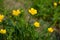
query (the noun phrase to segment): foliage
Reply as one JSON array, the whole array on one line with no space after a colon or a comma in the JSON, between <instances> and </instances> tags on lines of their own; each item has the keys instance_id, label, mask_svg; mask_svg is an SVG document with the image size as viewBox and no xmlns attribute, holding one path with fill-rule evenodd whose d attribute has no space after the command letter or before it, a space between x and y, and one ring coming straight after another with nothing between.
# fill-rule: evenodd
<instances>
[{"instance_id":1,"label":"foliage","mask_svg":"<svg viewBox=\"0 0 60 40\"><path fill-rule=\"evenodd\" d=\"M28 3L28 2L27 0L25 5L26 5L25 7L24 5L25 9L21 7L21 9L19 6L18 10L16 7L16 9L12 8L12 10L5 9L4 5L5 5L3 0L0 0L0 22L1 20L0 25L0 39L3 40L57 40L56 37L55 33L58 32L59 34L58 30L60 26L60 5L59 0L53 0L55 1L51 0L31 0L32 5L29 4ZM15 0L17 2L21 2L19 0ZM30 9L29 10L29 6L28 5L30 5ZM2 17L3 14L4 17ZM27 7L27 9L25 8ZM25 11L27 10L27 12ZM27 14L28 16L26 16ZM57 25L58 23L58 27ZM28 18L29 17L29 20Z\"/></svg>"}]
</instances>

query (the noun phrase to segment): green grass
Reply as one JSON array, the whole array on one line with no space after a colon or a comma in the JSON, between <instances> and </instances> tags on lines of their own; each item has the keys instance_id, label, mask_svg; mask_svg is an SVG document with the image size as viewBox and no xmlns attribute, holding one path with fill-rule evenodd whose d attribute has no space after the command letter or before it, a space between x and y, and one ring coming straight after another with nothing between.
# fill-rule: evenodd
<instances>
[{"instance_id":1,"label":"green grass","mask_svg":"<svg viewBox=\"0 0 60 40\"><path fill-rule=\"evenodd\" d=\"M56 31L58 34L59 32L57 28L59 28L60 30L60 6L59 2L58 4L59 0L53 0L55 1L51 0L28 0L30 1L26 0L20 0L22 1L18 0L16 0L12 1L14 0L7 2L5 0L6 4L4 4L4 0L0 0L0 14L3 14L5 17L3 21L1 22L0 23L0 29L3 29L1 28L6 29L7 33L6 31L6 34L1 34L0 32L0 39L3 40L57 40L56 33L55 35ZM13 16L12 14L12 10L16 10L14 9L18 9L22 11L20 15L18 16ZM36 15L32 15L27 11L31 8L35 8L37 10L37 14ZM35 23L33 22L37 21L41 24L39 28L36 28L33 23ZM53 27L54 28L54 32L50 33L49 31L48 33L48 29L49 27ZM53 4L55 2L56 2L57 2L57 6L55 8Z\"/></svg>"}]
</instances>

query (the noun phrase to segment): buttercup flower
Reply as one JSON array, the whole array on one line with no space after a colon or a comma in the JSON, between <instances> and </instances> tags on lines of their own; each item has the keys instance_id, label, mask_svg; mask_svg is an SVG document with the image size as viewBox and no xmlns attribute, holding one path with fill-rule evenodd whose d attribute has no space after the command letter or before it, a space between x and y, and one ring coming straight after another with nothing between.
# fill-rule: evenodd
<instances>
[{"instance_id":1,"label":"buttercup flower","mask_svg":"<svg viewBox=\"0 0 60 40\"><path fill-rule=\"evenodd\" d=\"M22 12L19 10L13 10L12 13L12 15L17 16Z\"/></svg>"},{"instance_id":2,"label":"buttercup flower","mask_svg":"<svg viewBox=\"0 0 60 40\"><path fill-rule=\"evenodd\" d=\"M40 23L38 22L34 22L34 26L36 27L40 27Z\"/></svg>"},{"instance_id":3,"label":"buttercup flower","mask_svg":"<svg viewBox=\"0 0 60 40\"><path fill-rule=\"evenodd\" d=\"M0 21L1 23L4 18L4 15L1 15L0 13Z\"/></svg>"},{"instance_id":4,"label":"buttercup flower","mask_svg":"<svg viewBox=\"0 0 60 40\"><path fill-rule=\"evenodd\" d=\"M55 8L57 6L57 2L54 2L53 6L54 5Z\"/></svg>"},{"instance_id":5,"label":"buttercup flower","mask_svg":"<svg viewBox=\"0 0 60 40\"><path fill-rule=\"evenodd\" d=\"M6 34L6 30L5 29L1 29L0 32L2 34Z\"/></svg>"},{"instance_id":6,"label":"buttercup flower","mask_svg":"<svg viewBox=\"0 0 60 40\"><path fill-rule=\"evenodd\" d=\"M33 8L31 8L30 10L29 8L29 13L31 13L33 15L37 14L37 10Z\"/></svg>"},{"instance_id":7,"label":"buttercup flower","mask_svg":"<svg viewBox=\"0 0 60 40\"><path fill-rule=\"evenodd\" d=\"M54 30L54 29L50 27L49 29L48 27L48 32L53 32Z\"/></svg>"}]
</instances>

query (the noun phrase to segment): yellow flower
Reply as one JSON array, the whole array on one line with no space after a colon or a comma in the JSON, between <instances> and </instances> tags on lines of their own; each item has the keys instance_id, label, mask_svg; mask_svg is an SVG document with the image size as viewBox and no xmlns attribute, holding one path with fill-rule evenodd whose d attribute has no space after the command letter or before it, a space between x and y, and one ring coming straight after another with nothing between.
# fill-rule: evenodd
<instances>
[{"instance_id":1,"label":"yellow flower","mask_svg":"<svg viewBox=\"0 0 60 40\"><path fill-rule=\"evenodd\" d=\"M53 32L54 30L54 29L50 27L49 29L48 27L48 32Z\"/></svg>"},{"instance_id":2,"label":"yellow flower","mask_svg":"<svg viewBox=\"0 0 60 40\"><path fill-rule=\"evenodd\" d=\"M54 2L54 7L58 6L57 5L57 2Z\"/></svg>"},{"instance_id":3,"label":"yellow flower","mask_svg":"<svg viewBox=\"0 0 60 40\"><path fill-rule=\"evenodd\" d=\"M0 32L2 34L6 34L6 30L5 29L1 29Z\"/></svg>"},{"instance_id":4,"label":"yellow flower","mask_svg":"<svg viewBox=\"0 0 60 40\"><path fill-rule=\"evenodd\" d=\"M36 21L35 23L34 21L34 26L36 27L40 27L40 23Z\"/></svg>"},{"instance_id":5,"label":"yellow flower","mask_svg":"<svg viewBox=\"0 0 60 40\"><path fill-rule=\"evenodd\" d=\"M37 10L33 8L31 8L30 10L29 8L29 13L31 13L33 15L37 14Z\"/></svg>"},{"instance_id":6,"label":"yellow flower","mask_svg":"<svg viewBox=\"0 0 60 40\"><path fill-rule=\"evenodd\" d=\"M12 13L12 15L17 16L22 12L19 10L13 10Z\"/></svg>"},{"instance_id":7,"label":"yellow flower","mask_svg":"<svg viewBox=\"0 0 60 40\"><path fill-rule=\"evenodd\" d=\"M4 18L4 15L1 15L0 13L0 21L1 23Z\"/></svg>"}]
</instances>

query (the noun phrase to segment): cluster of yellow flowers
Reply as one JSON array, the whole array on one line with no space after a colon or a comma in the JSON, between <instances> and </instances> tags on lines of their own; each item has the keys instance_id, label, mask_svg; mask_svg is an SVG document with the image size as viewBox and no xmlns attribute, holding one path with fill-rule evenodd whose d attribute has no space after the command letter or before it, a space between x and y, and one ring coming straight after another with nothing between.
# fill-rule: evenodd
<instances>
[{"instance_id":1,"label":"cluster of yellow flowers","mask_svg":"<svg viewBox=\"0 0 60 40\"><path fill-rule=\"evenodd\" d=\"M33 15L37 14L37 10L33 8L29 9L28 12L32 15ZM13 10L12 13L13 16L17 16L22 13L21 12L20 10ZM36 27L40 27L40 23L36 21L36 23L35 21L33 25ZM4 17L5 16L0 14L0 22L2 22L4 18ZM6 30L5 29L2 29L1 28L0 33L5 34L6 32ZM55 30L52 28L48 28L48 29L49 32L53 32ZM57 6L57 3L54 3L55 6Z\"/></svg>"},{"instance_id":2,"label":"cluster of yellow flowers","mask_svg":"<svg viewBox=\"0 0 60 40\"><path fill-rule=\"evenodd\" d=\"M0 32L2 34L6 34L6 30L5 29L1 29Z\"/></svg>"},{"instance_id":3,"label":"cluster of yellow flowers","mask_svg":"<svg viewBox=\"0 0 60 40\"><path fill-rule=\"evenodd\" d=\"M33 8L31 8L30 10L29 8L29 13L31 13L33 15L37 14L37 10ZM36 27L40 27L40 23L36 21L35 23L34 21L34 26ZM54 30L51 26L49 29L48 27L48 32L53 32ZM54 6L57 6L57 3L54 3Z\"/></svg>"},{"instance_id":4,"label":"cluster of yellow flowers","mask_svg":"<svg viewBox=\"0 0 60 40\"><path fill-rule=\"evenodd\" d=\"M31 15L36 15L37 14L37 10L33 8L32 8L28 10ZM34 26L36 27L40 27L40 23L36 21L35 23L34 21Z\"/></svg>"}]
</instances>

